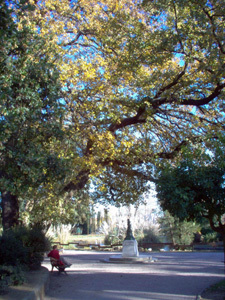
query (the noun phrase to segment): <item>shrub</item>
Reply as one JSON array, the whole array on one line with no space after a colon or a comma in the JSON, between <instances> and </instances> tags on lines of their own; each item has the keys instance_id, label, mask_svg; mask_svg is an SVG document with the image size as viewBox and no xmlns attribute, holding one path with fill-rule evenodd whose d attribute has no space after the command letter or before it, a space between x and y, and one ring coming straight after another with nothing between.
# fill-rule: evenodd
<instances>
[{"instance_id":1,"label":"shrub","mask_svg":"<svg viewBox=\"0 0 225 300\"><path fill-rule=\"evenodd\" d=\"M4 265L0 266L0 295L6 294L9 285L20 285L24 283L25 282L25 278L23 270L19 265L15 266Z\"/></svg>"},{"instance_id":2,"label":"shrub","mask_svg":"<svg viewBox=\"0 0 225 300\"><path fill-rule=\"evenodd\" d=\"M23 247L27 250L28 254L26 263L30 269L38 269L41 265L42 260L43 261L44 257L44 253L49 250L50 250L51 246L51 244L49 240L45 235L42 230L38 227L34 227L30 229L25 227L18 227L13 230L15 237L23 243Z\"/></svg>"},{"instance_id":3,"label":"shrub","mask_svg":"<svg viewBox=\"0 0 225 300\"><path fill-rule=\"evenodd\" d=\"M160 237L156 231L155 229L151 229L151 228L147 230L144 230L143 235L144 233L144 237L141 238L137 241L140 243L144 242L155 243L159 243L161 242L161 238Z\"/></svg>"},{"instance_id":4,"label":"shrub","mask_svg":"<svg viewBox=\"0 0 225 300\"><path fill-rule=\"evenodd\" d=\"M117 236L111 235L109 232L109 234L105 236L104 243L106 245L111 245L119 243L119 240Z\"/></svg>"},{"instance_id":5,"label":"shrub","mask_svg":"<svg viewBox=\"0 0 225 300\"><path fill-rule=\"evenodd\" d=\"M4 281L6 285L20 285L24 283L25 279L24 272L22 267L18 265L16 266L12 266L2 265L4 266L0 266L0 279L3 283Z\"/></svg>"},{"instance_id":6,"label":"shrub","mask_svg":"<svg viewBox=\"0 0 225 300\"><path fill-rule=\"evenodd\" d=\"M208 233L203 236L203 239L205 243L209 243L216 242L219 240L219 236L217 232L210 232L212 233Z\"/></svg>"},{"instance_id":7,"label":"shrub","mask_svg":"<svg viewBox=\"0 0 225 300\"><path fill-rule=\"evenodd\" d=\"M125 234L122 230L120 231L119 232L117 228L114 228L113 230L108 233L105 237L104 242L105 245L122 244L124 240L125 236Z\"/></svg>"},{"instance_id":8,"label":"shrub","mask_svg":"<svg viewBox=\"0 0 225 300\"><path fill-rule=\"evenodd\" d=\"M18 227L7 231L6 230L0 238L0 293L4 293L8 285L15 285L22 284L25 279L23 271L27 269L27 267L30 269L37 269L40 267L44 257L44 252L50 250L50 241L46 238L44 234L40 228L34 228Z\"/></svg>"},{"instance_id":9,"label":"shrub","mask_svg":"<svg viewBox=\"0 0 225 300\"><path fill-rule=\"evenodd\" d=\"M32 269L36 269L40 267L42 262L44 258L44 254L45 252L50 250L51 249L51 245L50 241L40 229L41 228L34 228L29 231L29 237L28 242L26 246L29 250L29 267Z\"/></svg>"},{"instance_id":10,"label":"shrub","mask_svg":"<svg viewBox=\"0 0 225 300\"><path fill-rule=\"evenodd\" d=\"M50 242L45 236L41 229L36 227L30 229L22 226L11 229L4 234L0 239L0 252L1 254L0 259L0 263L3 264L15 266L18 265L25 265L29 267L29 269L37 269L40 267L44 257L44 252L50 250Z\"/></svg>"},{"instance_id":11,"label":"shrub","mask_svg":"<svg viewBox=\"0 0 225 300\"><path fill-rule=\"evenodd\" d=\"M17 239L13 233L14 232L10 231L6 233L1 237L0 238L0 254L1 252L0 259L0 265L10 265L15 266L19 264L26 264L27 262L28 256L28 252L26 248L24 248L22 241Z\"/></svg>"}]
</instances>

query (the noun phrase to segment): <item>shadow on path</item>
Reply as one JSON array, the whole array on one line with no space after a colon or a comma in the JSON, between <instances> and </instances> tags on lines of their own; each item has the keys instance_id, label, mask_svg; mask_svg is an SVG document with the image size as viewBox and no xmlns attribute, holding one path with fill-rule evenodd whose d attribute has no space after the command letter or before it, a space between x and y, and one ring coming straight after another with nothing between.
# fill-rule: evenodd
<instances>
[{"instance_id":1,"label":"shadow on path","mask_svg":"<svg viewBox=\"0 0 225 300\"><path fill-rule=\"evenodd\" d=\"M222 279L224 274L222 259L222 253L192 253L151 253L158 261L154 263L146 264L105 264L100 262L100 259L109 257L112 253L83 253L79 252L65 252L64 255L73 265L68 271L68 276L62 275L59 276L55 273L51 274L50 289L47 295L49 300L129 300L147 299L164 300L196 300L198 295L208 286ZM47 262L45 266L49 266Z\"/></svg>"}]
</instances>

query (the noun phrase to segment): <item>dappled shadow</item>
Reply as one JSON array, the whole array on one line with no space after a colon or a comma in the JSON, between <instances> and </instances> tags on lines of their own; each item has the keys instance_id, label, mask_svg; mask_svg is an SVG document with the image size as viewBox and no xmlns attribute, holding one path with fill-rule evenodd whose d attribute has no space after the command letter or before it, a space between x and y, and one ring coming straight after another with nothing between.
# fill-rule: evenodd
<instances>
[{"instance_id":1,"label":"dappled shadow","mask_svg":"<svg viewBox=\"0 0 225 300\"><path fill-rule=\"evenodd\" d=\"M187 299L191 299L193 295L188 288L184 289L181 278L177 283L176 290L172 288L177 280L175 277L170 275L166 276L162 274L132 274L110 273L96 273L75 272L71 271L69 277L63 276L56 276L52 277L49 295L57 299L80 299L78 300L94 299L98 300L103 299L123 299L123 297L129 297L127 299L152 299L148 297L153 294L157 294L161 296L154 299L170 299L167 295L171 295L171 299L175 300L176 299L181 299L181 295ZM193 282L186 277L186 285L189 285Z\"/></svg>"},{"instance_id":2,"label":"dappled shadow","mask_svg":"<svg viewBox=\"0 0 225 300\"><path fill-rule=\"evenodd\" d=\"M192 274L197 273L208 273L214 274L215 267L218 268L217 272L222 273L224 270L224 266L222 263L223 253L205 253L183 252L169 252L165 253L153 252L151 253L143 253L143 255L151 256L158 261L153 263L148 264L144 264L143 268L147 269L149 265L149 268L153 264L158 266L158 270L173 272L187 272L191 271ZM97 252L83 253L78 252L77 255L75 251L75 254L70 255L65 253L62 255L69 261L74 263L72 264L83 265L85 268L85 265L89 265L90 263L99 265L99 262L104 259L106 259L115 254L116 253L101 253ZM131 264L130 267L136 269L140 267L140 264L136 265ZM130 264L119 264L121 270ZM112 269L119 267L114 263L110 263Z\"/></svg>"},{"instance_id":3,"label":"dappled shadow","mask_svg":"<svg viewBox=\"0 0 225 300\"><path fill-rule=\"evenodd\" d=\"M148 264L105 264L100 262L100 259L107 258L112 254L105 253L95 254L85 254L79 253L72 255L67 255L65 252L64 256L73 263L72 268L67 270L68 276L51 274L51 279L49 295L49 299L80 300L85 300L89 299L96 300L126 299L133 300L141 299L180 300L185 300L196 299L196 295L209 285L220 280L223 276L223 265L220 261L220 256L212 256L208 255L199 256L192 253L187 255L178 253L165 253L151 254L159 259L157 262Z\"/></svg>"}]
</instances>

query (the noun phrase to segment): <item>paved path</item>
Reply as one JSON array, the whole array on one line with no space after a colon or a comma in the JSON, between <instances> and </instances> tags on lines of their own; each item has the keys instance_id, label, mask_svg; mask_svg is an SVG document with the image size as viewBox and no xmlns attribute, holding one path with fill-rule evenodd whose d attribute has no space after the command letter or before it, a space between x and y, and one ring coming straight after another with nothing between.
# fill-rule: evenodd
<instances>
[{"instance_id":1,"label":"paved path","mask_svg":"<svg viewBox=\"0 0 225 300\"><path fill-rule=\"evenodd\" d=\"M171 252L150 253L153 257L158 259L157 262L146 264L116 264L100 262L100 259L106 258L116 253L102 252L74 251L67 250L63 255L67 260L73 264L68 271L69 276L63 275L57 276L56 270L50 277L50 289L45 300L148 300L194 300L198 299L198 295L208 286L224 278L224 274L223 253ZM43 265L51 269L47 258Z\"/></svg>"}]
</instances>

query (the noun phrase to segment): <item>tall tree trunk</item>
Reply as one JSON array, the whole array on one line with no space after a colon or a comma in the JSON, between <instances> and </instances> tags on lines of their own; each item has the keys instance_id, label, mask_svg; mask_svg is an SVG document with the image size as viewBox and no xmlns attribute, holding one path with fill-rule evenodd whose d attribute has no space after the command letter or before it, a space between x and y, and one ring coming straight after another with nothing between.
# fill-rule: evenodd
<instances>
[{"instance_id":1,"label":"tall tree trunk","mask_svg":"<svg viewBox=\"0 0 225 300\"><path fill-rule=\"evenodd\" d=\"M225 224L221 224L223 223L220 221L219 220L219 225L217 226L216 227L213 221L213 217L211 216L209 219L210 225L213 231L214 230L216 232L220 233L222 237L223 241L224 259L224 272L225 270ZM218 218L221 219L221 216Z\"/></svg>"},{"instance_id":2,"label":"tall tree trunk","mask_svg":"<svg viewBox=\"0 0 225 300\"><path fill-rule=\"evenodd\" d=\"M224 272L225 270L225 231L222 235L223 241L223 247L224 249L223 248L224 252Z\"/></svg>"},{"instance_id":3,"label":"tall tree trunk","mask_svg":"<svg viewBox=\"0 0 225 300\"><path fill-rule=\"evenodd\" d=\"M3 192L1 193L2 203L1 202L2 210L2 220L3 230L6 230L14 226L19 224L19 206L18 197L14 195L9 192Z\"/></svg>"}]
</instances>

